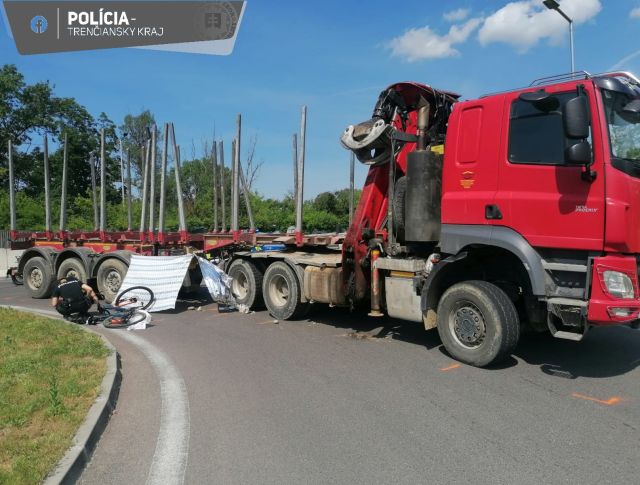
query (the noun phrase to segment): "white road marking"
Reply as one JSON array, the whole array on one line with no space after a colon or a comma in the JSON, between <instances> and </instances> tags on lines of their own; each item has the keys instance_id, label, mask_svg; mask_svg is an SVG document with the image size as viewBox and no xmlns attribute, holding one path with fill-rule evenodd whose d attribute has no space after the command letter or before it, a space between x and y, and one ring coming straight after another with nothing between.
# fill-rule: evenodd
<instances>
[{"instance_id":1,"label":"white road marking","mask_svg":"<svg viewBox=\"0 0 640 485\"><path fill-rule=\"evenodd\" d=\"M168 484L183 484L188 458L190 426L190 417L188 397L184 380L180 372L167 355L157 347L146 340L130 332L119 331L118 336L128 341L138 347L151 363L159 379L161 398L161 408L160 427L155 451L146 484L152 485Z\"/></svg>"},{"instance_id":2,"label":"white road marking","mask_svg":"<svg viewBox=\"0 0 640 485\"><path fill-rule=\"evenodd\" d=\"M188 457L190 428L190 415L188 397L184 380L179 370L165 353L153 344L131 332L119 330L110 330L109 333L114 332L120 337L138 347L152 365L159 380L161 397L161 408L160 427L156 447L146 483L150 485L164 485L183 484L184 480ZM34 312L60 318L59 314L53 311L12 305L6 306L18 310Z\"/></svg>"}]
</instances>

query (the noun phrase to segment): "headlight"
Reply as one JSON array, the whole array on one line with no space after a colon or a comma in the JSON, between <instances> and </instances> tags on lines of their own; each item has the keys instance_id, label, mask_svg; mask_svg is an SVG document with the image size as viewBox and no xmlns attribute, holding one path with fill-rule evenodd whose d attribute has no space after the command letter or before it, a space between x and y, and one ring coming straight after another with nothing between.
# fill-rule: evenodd
<instances>
[{"instance_id":1,"label":"headlight","mask_svg":"<svg viewBox=\"0 0 640 485\"><path fill-rule=\"evenodd\" d=\"M609 270L605 270L602 275L604 283L608 292L615 297L625 299L632 299L635 297L633 283L630 277L621 272Z\"/></svg>"}]
</instances>

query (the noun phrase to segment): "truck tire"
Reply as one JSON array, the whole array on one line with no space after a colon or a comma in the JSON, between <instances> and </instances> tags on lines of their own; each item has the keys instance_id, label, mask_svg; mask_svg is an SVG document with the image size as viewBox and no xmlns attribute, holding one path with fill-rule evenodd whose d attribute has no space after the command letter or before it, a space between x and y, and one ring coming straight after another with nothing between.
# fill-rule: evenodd
<instances>
[{"instance_id":1,"label":"truck tire","mask_svg":"<svg viewBox=\"0 0 640 485\"><path fill-rule=\"evenodd\" d=\"M484 367L504 359L514 350L518 343L520 331L519 317L515 307L504 291L495 285L484 281L466 281L452 286L444 293L439 302L437 314L437 328L444 346L451 356L460 361L473 366Z\"/></svg>"},{"instance_id":2,"label":"truck tire","mask_svg":"<svg viewBox=\"0 0 640 485\"><path fill-rule=\"evenodd\" d=\"M404 241L405 223L405 201L407 186L407 180L406 176L402 176L395 182L393 202L393 222L395 234L397 239L402 242Z\"/></svg>"},{"instance_id":3,"label":"truck tire","mask_svg":"<svg viewBox=\"0 0 640 485\"><path fill-rule=\"evenodd\" d=\"M270 265L265 272L263 284L263 293L264 301L269 312L272 316L280 320L286 320L300 318L309 310L309 302L301 302L301 285L295 272L290 266L283 262L279 261Z\"/></svg>"},{"instance_id":4,"label":"truck tire","mask_svg":"<svg viewBox=\"0 0 640 485\"><path fill-rule=\"evenodd\" d=\"M232 292L237 303L246 305L251 309L260 309L264 308L263 296L262 292L263 288L263 272L251 261L240 259L236 259L229 268L228 275L234 279L231 286Z\"/></svg>"},{"instance_id":5,"label":"truck tire","mask_svg":"<svg viewBox=\"0 0 640 485\"><path fill-rule=\"evenodd\" d=\"M51 295L55 281L53 277L53 272L51 267L43 257L37 256L28 260L24 267L23 274L24 282L32 298L46 298Z\"/></svg>"},{"instance_id":6,"label":"truck tire","mask_svg":"<svg viewBox=\"0 0 640 485\"><path fill-rule=\"evenodd\" d=\"M100 266L97 273L97 284L99 292L103 295L106 303L110 303L114 300L128 270L127 265L121 261L115 258L111 258L104 261Z\"/></svg>"},{"instance_id":7,"label":"truck tire","mask_svg":"<svg viewBox=\"0 0 640 485\"><path fill-rule=\"evenodd\" d=\"M82 261L76 258L68 258L61 263L58 269L57 274L58 279L72 276L84 283L87 283L87 274Z\"/></svg>"}]
</instances>

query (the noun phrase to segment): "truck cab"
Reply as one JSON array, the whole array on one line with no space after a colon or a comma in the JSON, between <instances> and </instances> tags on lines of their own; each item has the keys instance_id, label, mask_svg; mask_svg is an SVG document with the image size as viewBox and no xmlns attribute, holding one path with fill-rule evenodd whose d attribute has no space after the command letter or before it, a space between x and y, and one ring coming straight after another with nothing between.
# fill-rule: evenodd
<instances>
[{"instance_id":1,"label":"truck cab","mask_svg":"<svg viewBox=\"0 0 640 485\"><path fill-rule=\"evenodd\" d=\"M612 73L596 76L585 75L563 83L553 78L538 81L529 89L497 94L457 104L450 117L443 173L442 219L442 247L455 254L479 235L505 247L530 246L534 251L519 251L530 280L533 294L548 301L561 326L583 331L590 325L603 325L637 321L640 308L637 255L640 251L638 226L635 222L640 215L640 117L640 86L633 74ZM580 323L566 314L583 314Z\"/></svg>"},{"instance_id":2,"label":"truck cab","mask_svg":"<svg viewBox=\"0 0 640 485\"><path fill-rule=\"evenodd\" d=\"M522 330L550 331L556 337L579 341L591 326L626 324L637 327L640 320L640 296L638 276L640 189L640 81L630 73L621 72L593 75L582 72L536 80L528 87L459 102L456 95L424 86L422 103L412 101L401 84L390 87L402 98L389 121L390 169L372 165L359 212L345 242L347 254L358 253L358 240L374 240L381 250L368 283L384 282L371 291L372 307L378 304L373 293L384 294L379 306L393 316L423 322L426 328L437 327L445 347L455 358L480 367L499 360L514 349ZM403 311L408 305L394 304L401 299L421 305L418 312ZM348 149L356 139L345 132L342 142ZM360 231L356 223L366 217L367 227ZM398 290L402 276L412 282ZM442 98L450 97L451 105L443 107ZM400 219L403 231L397 230Z\"/></svg>"}]
</instances>

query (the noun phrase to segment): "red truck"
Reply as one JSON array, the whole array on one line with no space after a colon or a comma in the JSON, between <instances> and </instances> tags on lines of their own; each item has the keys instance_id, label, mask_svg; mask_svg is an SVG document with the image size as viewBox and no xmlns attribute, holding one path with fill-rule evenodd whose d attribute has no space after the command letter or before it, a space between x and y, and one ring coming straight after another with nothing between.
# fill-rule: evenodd
<instances>
[{"instance_id":1,"label":"red truck","mask_svg":"<svg viewBox=\"0 0 640 485\"><path fill-rule=\"evenodd\" d=\"M396 83L382 92L370 120L347 128L341 142L370 168L354 220L343 240L341 254L333 255L327 251L276 253L236 253L229 269L247 301L254 305L263 298L270 312L280 318L294 318L305 311L310 301L352 306L368 301L373 317L384 312L393 317L423 323L426 329L437 328L444 346L453 357L471 365L486 366L509 355L516 346L523 328L551 332L555 337L580 340L590 326L627 324L637 328L640 317L640 293L638 282L640 199L640 81L630 73L597 74L577 73L536 80L528 87L461 102L456 94L415 83Z\"/></svg>"},{"instance_id":2,"label":"red truck","mask_svg":"<svg viewBox=\"0 0 640 485\"><path fill-rule=\"evenodd\" d=\"M580 340L591 326L625 324L637 328L640 321L640 292L638 281L640 198L640 81L630 73L620 72L594 75L583 72L536 80L528 87L461 102L457 94L416 83L397 83L382 91L370 120L346 128L340 142L370 168L353 221L345 235L302 235L300 196L296 235L266 235L240 231L208 233L194 238L181 231L179 243L224 259L238 302L257 309L264 306L279 319L300 319L314 302L355 308L368 305L371 317L384 315L423 324L426 329L437 328L445 348L456 360L482 367L503 359L515 349L523 329L551 332L555 337ZM67 238L58 249L87 246L86 260L102 261L109 254L97 255L95 245ZM253 246L273 242L284 244L284 251L250 251ZM47 238L26 238L40 246L49 244ZM19 272L29 267L28 258L21 260ZM54 255L51 261L53 271L59 266ZM124 234L113 244L124 243Z\"/></svg>"}]
</instances>

